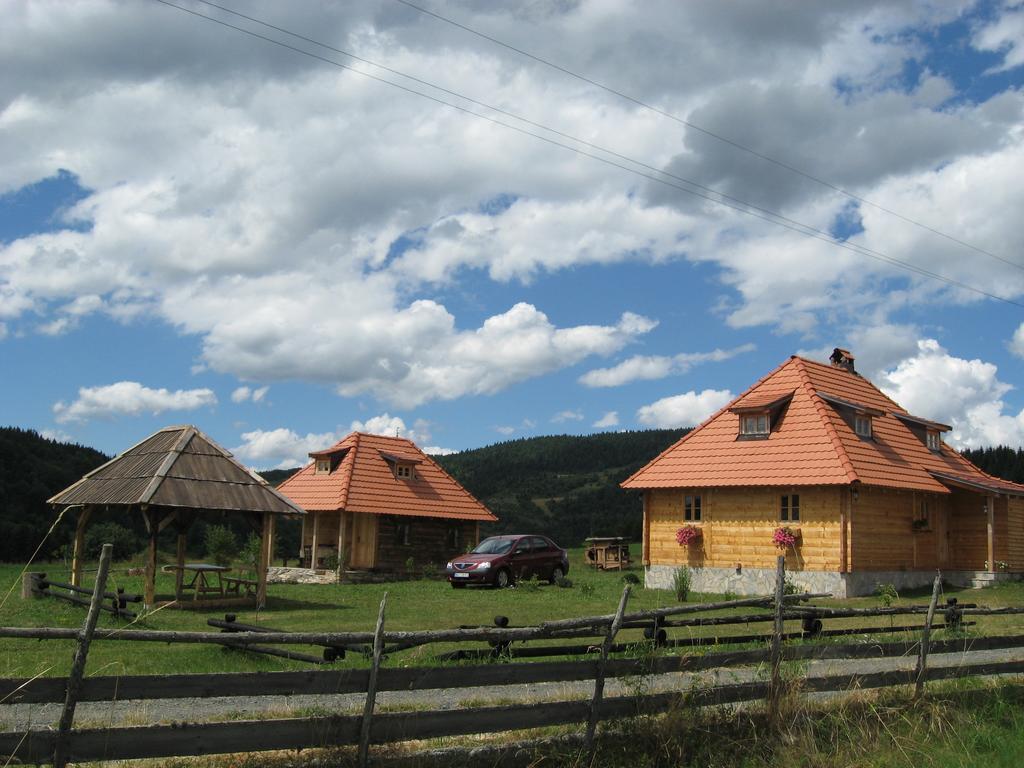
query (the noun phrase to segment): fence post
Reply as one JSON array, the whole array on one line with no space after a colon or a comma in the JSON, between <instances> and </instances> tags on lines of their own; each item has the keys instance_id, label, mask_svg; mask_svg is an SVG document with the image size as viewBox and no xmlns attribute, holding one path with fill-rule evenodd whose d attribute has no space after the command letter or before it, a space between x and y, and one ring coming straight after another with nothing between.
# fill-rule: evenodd
<instances>
[{"instance_id":1,"label":"fence post","mask_svg":"<svg viewBox=\"0 0 1024 768\"><path fill-rule=\"evenodd\" d=\"M368 680L367 695L360 731L359 762L360 768L365 768L368 764L368 751L372 718L374 709L377 684L377 679L383 653L383 632L386 604L389 593L385 592L379 607L379 612L374 634L372 664Z\"/></svg>"},{"instance_id":2,"label":"fence post","mask_svg":"<svg viewBox=\"0 0 1024 768\"><path fill-rule=\"evenodd\" d=\"M914 699L919 699L923 692L928 652L929 648L931 627L934 617L941 588L941 572L937 572L933 585L933 591L926 618L926 622L921 639L919 655L917 661Z\"/></svg>"},{"instance_id":3,"label":"fence post","mask_svg":"<svg viewBox=\"0 0 1024 768\"><path fill-rule=\"evenodd\" d=\"M68 738L73 722L77 700L80 690L90 643L93 635L102 604L112 551L112 544L103 544L100 556L96 579L86 619L78 638L78 643L67 682L65 701L59 724L58 734L56 740L53 761L54 768L65 768L68 761Z\"/></svg>"},{"instance_id":4,"label":"fence post","mask_svg":"<svg viewBox=\"0 0 1024 768\"><path fill-rule=\"evenodd\" d=\"M621 626L626 605L632 588L627 584L624 589L615 615L603 642L600 656L595 677L595 686L589 714L584 744L588 757L587 765L592 763L594 755L594 745L598 708L602 700L605 680L605 666L615 637Z\"/></svg>"},{"instance_id":5,"label":"fence post","mask_svg":"<svg viewBox=\"0 0 1024 768\"><path fill-rule=\"evenodd\" d=\"M772 720L777 719L781 692L781 662L784 625L783 613L784 608L785 566L785 556L780 554L777 558L777 568L775 590L774 615L774 622L770 655L771 669L769 704L770 716Z\"/></svg>"}]
</instances>

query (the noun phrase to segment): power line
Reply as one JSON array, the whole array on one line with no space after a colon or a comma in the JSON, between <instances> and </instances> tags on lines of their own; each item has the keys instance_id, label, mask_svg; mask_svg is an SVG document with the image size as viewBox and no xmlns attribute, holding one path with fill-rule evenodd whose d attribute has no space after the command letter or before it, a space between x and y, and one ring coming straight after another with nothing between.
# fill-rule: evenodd
<instances>
[{"instance_id":1,"label":"power line","mask_svg":"<svg viewBox=\"0 0 1024 768\"><path fill-rule=\"evenodd\" d=\"M408 0L394 0L403 5L516 53L555 70L626 100L739 150L832 190L858 202L890 215L964 247L1024 271L1024 265L998 255L854 193L842 187L785 162L762 153L737 141L717 133L612 87L562 66L550 60L529 52Z\"/></svg>"},{"instance_id":2,"label":"power line","mask_svg":"<svg viewBox=\"0 0 1024 768\"><path fill-rule=\"evenodd\" d=\"M174 3L169 0L154 0L164 5L322 62L421 97L463 113L537 139L689 194L847 250L888 264L992 299L1023 308L1024 304L904 261L870 248L845 241L825 231L721 193L692 181L657 169L647 172L503 121L391 80L371 74L346 64ZM205 4L366 63L419 83L556 134L648 169L653 167L577 138L475 100L346 52L204 0L198 0ZM680 184L662 177L675 178Z\"/></svg>"}]
</instances>

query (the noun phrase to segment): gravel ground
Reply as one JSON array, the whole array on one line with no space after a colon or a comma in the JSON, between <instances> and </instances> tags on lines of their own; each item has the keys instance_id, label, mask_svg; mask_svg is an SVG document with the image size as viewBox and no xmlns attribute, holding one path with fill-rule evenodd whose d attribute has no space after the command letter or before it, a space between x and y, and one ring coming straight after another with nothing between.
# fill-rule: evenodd
<instances>
[{"instance_id":1,"label":"gravel ground","mask_svg":"<svg viewBox=\"0 0 1024 768\"><path fill-rule=\"evenodd\" d=\"M275 717L287 717L291 714L312 709L339 714L362 712L364 694L335 695L201 698L82 703L76 709L76 727L104 727L155 723L228 719L244 719L249 715L273 713ZM417 708L444 709L496 704L589 698L593 691L593 682L584 681L501 686L497 687L384 692L378 694L377 703L380 710ZM695 685L711 685L748 681L757 677L757 670L748 669L723 669L700 673L671 673L638 680L628 678L607 680L606 696L630 695L637 692L638 684L648 693L689 689ZM60 718L61 704L0 705L0 730L54 727ZM870 660L828 660L809 662L805 673L810 676L915 668L915 657ZM971 653L971 660L976 663L1024 660L1024 649L1006 649ZM962 662L962 654L936 654L929 657L929 667L956 666Z\"/></svg>"}]
</instances>

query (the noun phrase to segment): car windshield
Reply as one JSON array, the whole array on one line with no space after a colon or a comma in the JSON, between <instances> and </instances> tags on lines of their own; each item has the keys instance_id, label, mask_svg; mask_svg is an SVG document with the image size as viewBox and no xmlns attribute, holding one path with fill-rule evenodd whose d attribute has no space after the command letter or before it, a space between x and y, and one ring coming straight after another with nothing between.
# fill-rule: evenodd
<instances>
[{"instance_id":1,"label":"car windshield","mask_svg":"<svg viewBox=\"0 0 1024 768\"><path fill-rule=\"evenodd\" d=\"M496 537L492 537L484 540L472 551L472 554L505 554L510 550L515 540L506 538Z\"/></svg>"}]
</instances>

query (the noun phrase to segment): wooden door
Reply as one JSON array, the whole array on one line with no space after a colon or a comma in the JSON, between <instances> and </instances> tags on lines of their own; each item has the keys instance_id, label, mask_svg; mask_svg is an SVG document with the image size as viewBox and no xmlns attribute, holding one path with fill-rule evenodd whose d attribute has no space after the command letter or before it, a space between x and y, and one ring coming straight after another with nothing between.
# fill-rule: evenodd
<instances>
[{"instance_id":1,"label":"wooden door","mask_svg":"<svg viewBox=\"0 0 1024 768\"><path fill-rule=\"evenodd\" d=\"M352 517L353 527L353 539L351 547L351 555L352 561L350 565L354 569L374 568L376 560L377 526L378 521L376 515L354 513Z\"/></svg>"}]
</instances>

